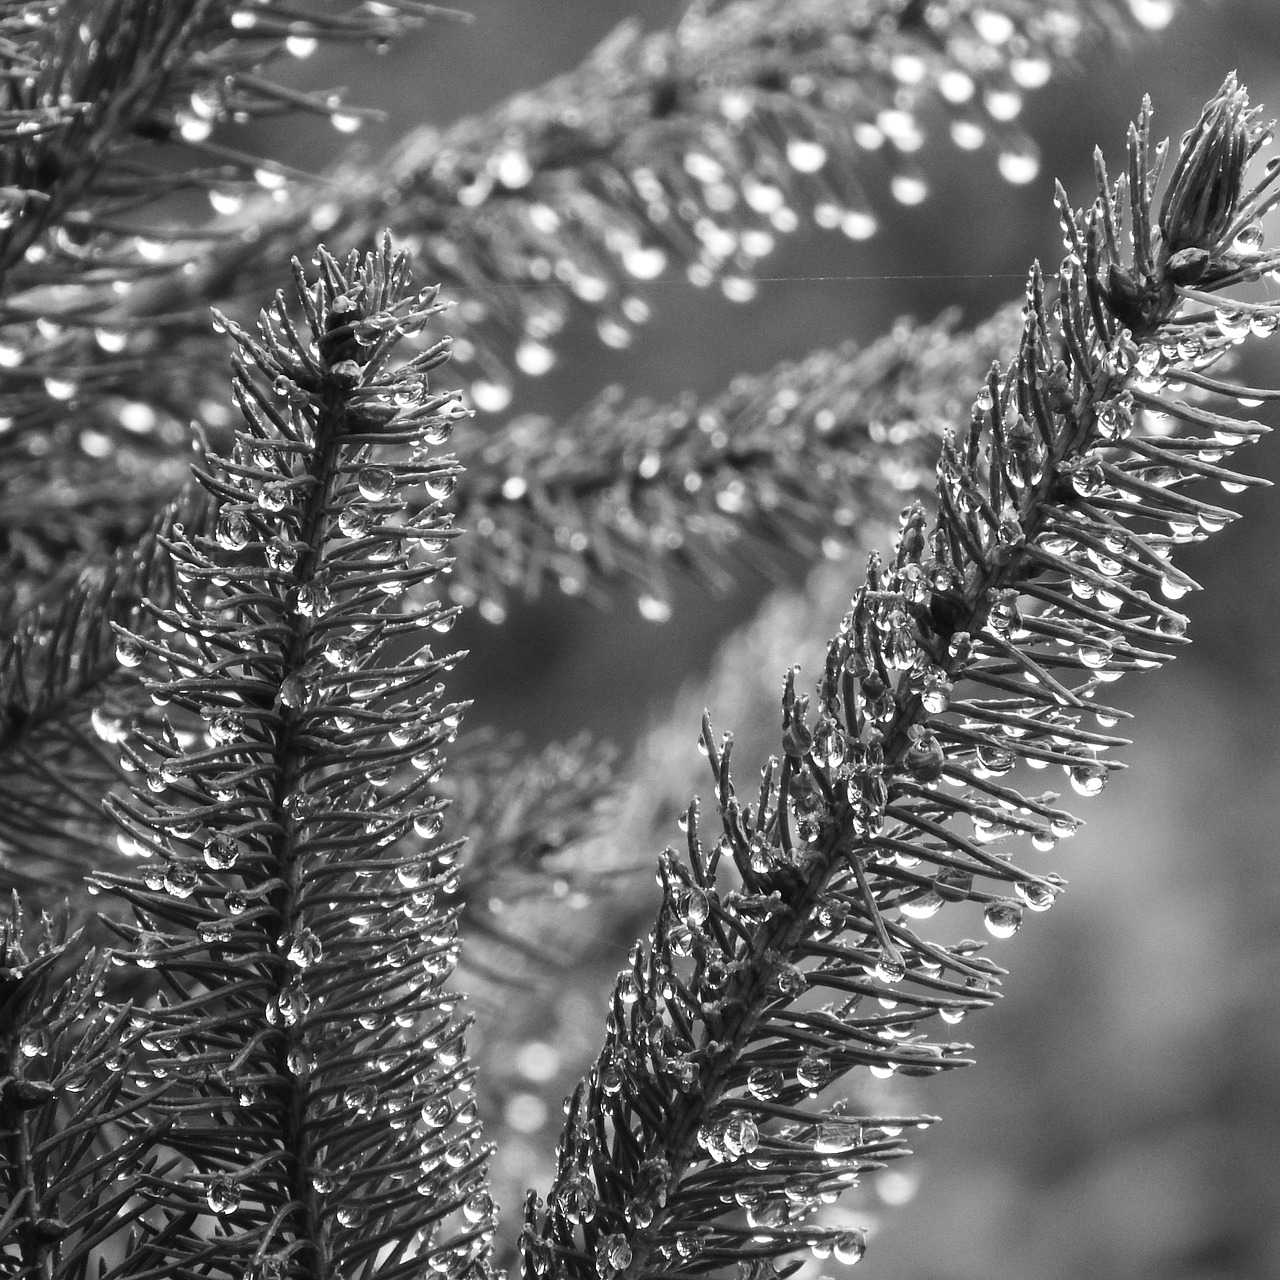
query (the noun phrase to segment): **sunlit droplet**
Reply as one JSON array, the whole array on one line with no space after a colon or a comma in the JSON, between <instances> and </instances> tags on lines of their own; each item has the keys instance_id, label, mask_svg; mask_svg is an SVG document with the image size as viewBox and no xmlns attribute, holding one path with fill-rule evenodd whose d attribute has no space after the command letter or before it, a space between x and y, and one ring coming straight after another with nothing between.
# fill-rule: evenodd
<instances>
[{"instance_id":1,"label":"sunlit droplet","mask_svg":"<svg viewBox=\"0 0 1280 1280\"><path fill-rule=\"evenodd\" d=\"M895 199L906 206L914 206L924 201L928 194L928 186L923 177L914 174L900 173L894 175L890 182L890 190Z\"/></svg>"},{"instance_id":2,"label":"sunlit droplet","mask_svg":"<svg viewBox=\"0 0 1280 1280\"><path fill-rule=\"evenodd\" d=\"M862 1259L866 1251L866 1237L863 1231L856 1229L841 1233L834 1238L832 1246L834 1259L846 1265L854 1265Z\"/></svg>"},{"instance_id":3,"label":"sunlit droplet","mask_svg":"<svg viewBox=\"0 0 1280 1280\"><path fill-rule=\"evenodd\" d=\"M239 1186L235 1180L225 1175L218 1175L211 1180L207 1192L207 1202L212 1212L222 1215L233 1213L240 1206L241 1194Z\"/></svg>"},{"instance_id":4,"label":"sunlit droplet","mask_svg":"<svg viewBox=\"0 0 1280 1280\"><path fill-rule=\"evenodd\" d=\"M1011 184L1022 185L1033 181L1038 174L1040 165L1038 156L1030 149L1011 149L999 153L997 164L1001 175Z\"/></svg>"},{"instance_id":5,"label":"sunlit droplet","mask_svg":"<svg viewBox=\"0 0 1280 1280\"><path fill-rule=\"evenodd\" d=\"M527 340L519 345L515 354L516 363L522 372L529 376L541 376L550 371L556 363L556 354L552 348L543 343L531 340Z\"/></svg>"},{"instance_id":6,"label":"sunlit droplet","mask_svg":"<svg viewBox=\"0 0 1280 1280\"><path fill-rule=\"evenodd\" d=\"M1106 785L1108 771L1105 766L1096 762L1087 762L1066 768L1073 788L1080 794L1086 796L1094 796L1100 793Z\"/></svg>"},{"instance_id":7,"label":"sunlit droplet","mask_svg":"<svg viewBox=\"0 0 1280 1280\"><path fill-rule=\"evenodd\" d=\"M1004 902L994 902L987 905L984 911L984 924L988 932L995 938L1004 939L1012 937L1020 928L1022 921L1022 908L1016 904Z\"/></svg>"},{"instance_id":8,"label":"sunlit droplet","mask_svg":"<svg viewBox=\"0 0 1280 1280\"><path fill-rule=\"evenodd\" d=\"M1174 0L1129 0L1129 7L1136 21L1148 30L1162 30L1171 22L1175 11Z\"/></svg>"},{"instance_id":9,"label":"sunlit droplet","mask_svg":"<svg viewBox=\"0 0 1280 1280\"><path fill-rule=\"evenodd\" d=\"M669 621L672 615L672 606L668 601L652 595L644 594L637 598L637 608L642 617L647 621L659 624Z\"/></svg>"},{"instance_id":10,"label":"sunlit droplet","mask_svg":"<svg viewBox=\"0 0 1280 1280\"><path fill-rule=\"evenodd\" d=\"M286 1066L290 1073L300 1079L304 1079L313 1074L317 1064L315 1056L310 1050L303 1046L296 1046L289 1051L286 1056Z\"/></svg>"},{"instance_id":11,"label":"sunlit droplet","mask_svg":"<svg viewBox=\"0 0 1280 1280\"><path fill-rule=\"evenodd\" d=\"M992 45L1000 45L1010 40L1016 30L1014 22L1007 14L995 10L975 9L970 17L975 30L982 40Z\"/></svg>"},{"instance_id":12,"label":"sunlit droplet","mask_svg":"<svg viewBox=\"0 0 1280 1280\"><path fill-rule=\"evenodd\" d=\"M110 712L104 707L94 707L91 713L91 725L97 737L104 742L111 744L118 744L128 736L128 729L123 718Z\"/></svg>"},{"instance_id":13,"label":"sunlit droplet","mask_svg":"<svg viewBox=\"0 0 1280 1280\"><path fill-rule=\"evenodd\" d=\"M826 148L820 143L814 140L798 138L791 138L786 145L786 155L788 163L799 173L815 173L825 165L828 155Z\"/></svg>"}]
</instances>

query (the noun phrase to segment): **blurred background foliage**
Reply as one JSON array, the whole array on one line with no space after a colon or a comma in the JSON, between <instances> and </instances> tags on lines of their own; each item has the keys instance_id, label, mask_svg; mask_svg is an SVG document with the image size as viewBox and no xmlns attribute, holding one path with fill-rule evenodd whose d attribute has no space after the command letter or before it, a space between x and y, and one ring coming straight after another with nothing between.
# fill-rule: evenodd
<instances>
[{"instance_id":1,"label":"blurred background foliage","mask_svg":"<svg viewBox=\"0 0 1280 1280\"><path fill-rule=\"evenodd\" d=\"M1280 1273L1280 877L1276 865L1280 824L1280 505L1274 492L1251 490L1230 502L1246 516L1182 562L1207 589L1183 601L1195 643L1171 670L1121 685L1120 704L1135 712L1129 771L1083 811L1087 826L1055 856L1034 855L1072 884L1063 904L991 953L1011 971L1002 1005L956 1031L976 1044L980 1066L895 1096L944 1120L917 1143L918 1157L872 1182L849 1212L873 1231L864 1280L1260 1280ZM674 581L671 620L654 626L621 597L608 611L554 594L514 606L501 627L466 617L456 635L469 654L450 693L474 700L468 728L518 732L535 747L587 730L618 745L628 798L580 869L618 868L622 893L587 894L570 864L550 905L507 904L502 927L561 955L550 972L517 951L485 949L484 964L517 976L499 987L472 973L481 1026L472 1041L498 1152L494 1186L510 1227L524 1186L545 1182L561 1101L597 1046L606 986L658 901L650 870L691 793L708 781L694 744L704 703L718 729L735 729L742 778L773 749L783 668L799 660L808 681L858 579L865 552L816 569L792 558L787 592L747 572L724 599ZM1188 0L1168 29L1120 49L1093 50L1080 68L1028 97L1022 121L1043 151L1039 177L1022 187L1004 183L989 152L959 152L938 128L923 152L931 196L912 208L879 198L880 232L862 244L810 226L779 243L753 301L736 305L677 276L649 287L654 317L624 352L605 348L586 319L561 335L559 366L543 378L519 380L513 409L566 417L610 382L659 399L690 389L710 396L734 377L851 337L869 343L903 314L927 320L956 305L969 325L1017 295L1032 258L1056 265L1061 246L1050 194L1058 176L1075 202L1089 195L1094 144L1116 157L1144 92L1154 99L1157 135L1182 133L1233 66L1257 102L1280 115L1280 17L1274 0ZM467 0L474 24L435 23L379 60L317 54L282 71L301 87L351 86L351 100L387 110L389 123L366 126L357 144L376 156L411 125L449 122L573 67L624 17L654 28L678 16L679 0ZM296 165L320 169L336 150L327 122L290 120L275 138L261 125L257 144ZM1242 376L1263 386L1280 384L1280 351L1273 345ZM1280 479L1280 440L1271 436L1244 466ZM482 415L464 429L493 429Z\"/></svg>"}]
</instances>

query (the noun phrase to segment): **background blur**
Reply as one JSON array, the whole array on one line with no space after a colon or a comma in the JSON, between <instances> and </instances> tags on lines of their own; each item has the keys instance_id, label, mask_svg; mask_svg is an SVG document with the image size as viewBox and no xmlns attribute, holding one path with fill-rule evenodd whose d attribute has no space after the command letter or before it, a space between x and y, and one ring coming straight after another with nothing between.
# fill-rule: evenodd
<instances>
[{"instance_id":1,"label":"background blur","mask_svg":"<svg viewBox=\"0 0 1280 1280\"><path fill-rule=\"evenodd\" d=\"M1207 589L1184 600L1195 645L1170 669L1119 685L1118 703L1136 712L1129 770L1082 810L1088 827L1041 862L1072 882L1064 901L991 954L1011 971L1002 1005L955 1030L976 1044L978 1067L917 1086L909 1105L944 1117L901 1169L870 1184L850 1215L874 1230L862 1280L1240 1280L1280 1276L1280 702L1280 498L1252 490L1229 502L1246 516L1181 562ZM611 381L650 396L721 389L731 377L845 338L873 339L904 313L927 319L956 304L972 324L1021 291L1022 274L1037 255L1052 269L1062 252L1050 193L1056 175L1076 201L1089 197L1094 143L1116 161L1144 91L1154 98L1157 133L1181 136L1232 67L1259 101L1280 112L1280 9L1275 0L1186 1L1171 27L1124 50L1093 51L1079 70L1028 96L1023 121L1042 149L1041 176L1024 188L1005 185L989 152L959 153L942 137L925 147L931 198L908 209L879 194L880 233L862 245L809 227L762 264L767 275L855 278L766 283L745 307L678 280L651 288L655 317L627 352L606 350L587 324L564 340L560 369L517 387L516 409L566 415ZM817 654L861 575L861 556L824 569L800 592L810 566L794 563L794 594L780 599L764 579L745 579L726 600L678 586L670 623L645 623L628 596L607 612L551 596L515 609L500 628L473 619L458 627L458 645L472 650L452 693L475 700L468 724L520 731L535 745L588 729L619 744L636 783L613 842L615 855L643 866L678 836L673 815L706 780L694 744L704 702L719 729L737 729L739 775L747 780L768 752L784 666L799 659L811 684ZM351 100L388 109L392 123L363 131L360 144L375 154L415 123L445 123L573 67L619 20L632 15L652 28L679 13L677 0L458 0L478 18L472 26L442 22L385 57L313 58L283 70L302 86L351 85ZM635 876L621 902L568 897L573 931L605 926L610 935L547 989L507 1002L479 985L481 1029L471 1040L501 1152L497 1173L508 1237L513 1237L523 1184L544 1183L563 1097L595 1051L608 983L658 901L651 875ZM290 123L274 150L299 165L321 167L335 152L333 130ZM1280 442L1274 437L1241 461L1244 469L1280 479ZM1280 384L1280 341L1244 377ZM731 657L716 657L723 639L745 625Z\"/></svg>"}]
</instances>

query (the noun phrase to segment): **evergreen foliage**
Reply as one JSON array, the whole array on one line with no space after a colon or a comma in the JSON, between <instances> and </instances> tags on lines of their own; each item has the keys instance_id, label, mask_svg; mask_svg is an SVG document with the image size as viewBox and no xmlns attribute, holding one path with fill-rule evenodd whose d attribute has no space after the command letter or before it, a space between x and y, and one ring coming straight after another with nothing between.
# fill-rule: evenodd
<instances>
[{"instance_id":1,"label":"evergreen foliage","mask_svg":"<svg viewBox=\"0 0 1280 1280\"><path fill-rule=\"evenodd\" d=\"M1046 853L1078 823L1026 770L1061 770L1079 795L1096 795L1117 767L1113 680L1164 663L1186 639L1176 601L1195 585L1170 556L1234 518L1200 489L1259 484L1227 462L1268 428L1224 409L1280 397L1210 371L1242 341L1274 333L1280 307L1230 292L1280 268L1260 237L1280 162L1252 171L1270 135L1231 76L1169 160L1143 106L1116 179L1098 156L1096 199L1082 210L1057 191L1066 258L1051 278L1033 266L1023 302L967 333L950 317L741 377L717 396L663 404L608 394L565 421L526 417L477 432L471 411L506 407L514 371L539 372L572 308L587 308L613 346L648 314L636 288L671 262L738 297L799 203L855 239L871 232L871 172L908 202L920 186L904 89L941 100L962 146L991 134L1009 181L1034 173L1034 153L999 97L1036 87L1091 39L1119 35L1150 4L768 0L692 6L676 31L645 35L628 23L578 70L479 119L409 137L385 162L333 171L317 204L311 179L214 139L221 126L288 109L322 113L346 132L358 109L272 85L265 65L323 40L378 42L449 14L415 0L317 5L0 0L0 45L9 97L0 122L0 615L0 879L14 895L0 937L0 1260L22 1280L482 1278L510 1260L528 1280L722 1274L765 1280L815 1258L857 1263L866 1236L822 1212L865 1173L901 1157L931 1116L851 1110L836 1088L854 1073L929 1077L972 1060L944 1029L996 1001L1003 972L975 941L944 946L918 925L952 903L977 903L995 939L1053 904L1064 882L1019 864L1014 839ZM686 849L659 857L660 912L612 988L599 1055L567 1103L552 1185L529 1191L519 1244L500 1245L465 1030L450 981L459 960L502 982L517 961L554 965L489 902L552 893L549 856L606 831L616 811L612 756L585 736L530 756L516 743L459 740L447 636L465 606L499 624L512 594L641 592L642 613L663 617L674 572L723 586L741 559L820 549L906 504L893 554L871 557L811 699L786 672L778 750L739 793L730 738L701 720L717 813L685 812ZM188 185L206 189L222 218L201 229L165 225L158 202ZM468 304L444 316L449 285L468 288Z\"/></svg>"}]
</instances>

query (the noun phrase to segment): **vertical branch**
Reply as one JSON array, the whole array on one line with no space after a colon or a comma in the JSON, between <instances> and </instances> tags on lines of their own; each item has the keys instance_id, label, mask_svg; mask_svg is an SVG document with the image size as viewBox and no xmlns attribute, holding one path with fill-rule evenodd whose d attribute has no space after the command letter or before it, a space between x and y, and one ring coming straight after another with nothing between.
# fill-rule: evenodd
<instances>
[{"instance_id":1,"label":"vertical branch","mask_svg":"<svg viewBox=\"0 0 1280 1280\"><path fill-rule=\"evenodd\" d=\"M129 946L123 957L155 973L160 989L142 1013L153 1057L133 1079L136 1088L151 1074L171 1084L150 1110L171 1121L164 1145L177 1155L158 1182L148 1236L119 1269L120 1276L197 1268L200 1274L306 1280L417 1274L428 1261L447 1276L481 1265L492 1228L462 1035L444 982L456 961L453 846L441 843L433 785L462 708L441 704L439 679L457 656L437 657L422 635L448 632L455 614L421 590L440 572L452 529L439 499L451 489L457 463L431 454L461 412L454 397L430 392L426 373L447 358L447 342L401 360L395 348L440 310L433 290L411 291L406 260L385 244L376 254L340 262L321 250L314 285L294 266L305 326L299 330L280 295L252 335L219 317L235 346L233 396L244 420L231 451L195 474L219 506L211 537L175 532L165 545L177 568L174 600L149 604L154 633L119 631L118 660L137 667L149 652L165 675L147 686L169 716L159 733L138 730L122 746L140 781L111 810L142 865L138 875L100 875L98 883L131 908L133 920L114 926Z\"/></svg>"}]
</instances>

